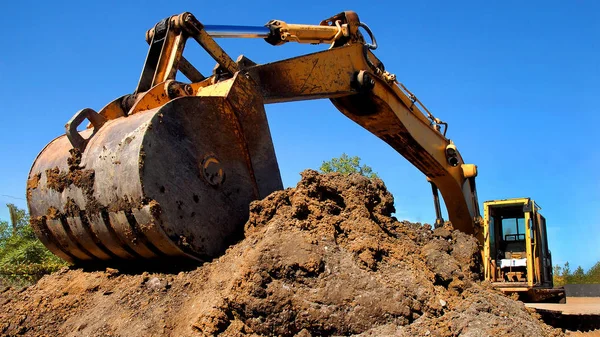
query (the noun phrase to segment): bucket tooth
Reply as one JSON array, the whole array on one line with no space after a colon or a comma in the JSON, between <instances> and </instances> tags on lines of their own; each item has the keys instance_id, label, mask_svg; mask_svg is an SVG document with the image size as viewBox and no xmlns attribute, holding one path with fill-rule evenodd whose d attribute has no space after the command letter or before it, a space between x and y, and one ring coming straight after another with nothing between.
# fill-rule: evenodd
<instances>
[{"instance_id":1,"label":"bucket tooth","mask_svg":"<svg viewBox=\"0 0 600 337\"><path fill-rule=\"evenodd\" d=\"M77 259L72 255L58 243L56 239L49 230L46 217L32 217L31 220L32 227L36 235L45 246L52 252L57 256L66 261L71 262L75 262Z\"/></svg>"},{"instance_id":2,"label":"bucket tooth","mask_svg":"<svg viewBox=\"0 0 600 337\"><path fill-rule=\"evenodd\" d=\"M134 224L130 224L127 215L123 210L119 212L109 212L109 219L115 231L120 240L125 243L139 256L145 258L153 258L157 257L155 253L145 245L145 241L138 234Z\"/></svg>"},{"instance_id":3,"label":"bucket tooth","mask_svg":"<svg viewBox=\"0 0 600 337\"><path fill-rule=\"evenodd\" d=\"M87 216L90 225L90 229L98 239L112 254L116 258L129 260L134 259L134 255L128 251L118 239L117 235L112 228L108 219L108 215L106 212L106 221L101 212Z\"/></svg>"},{"instance_id":4,"label":"bucket tooth","mask_svg":"<svg viewBox=\"0 0 600 337\"><path fill-rule=\"evenodd\" d=\"M97 244L98 240L92 236L90 229L83 226L85 222L87 225L87 220L83 214L83 218L78 216L76 217L67 217L67 223L69 226L73 236L77 239L77 241L87 252L91 254L96 258L103 260L108 260L112 258L106 251L102 244L100 243Z\"/></svg>"},{"instance_id":5,"label":"bucket tooth","mask_svg":"<svg viewBox=\"0 0 600 337\"><path fill-rule=\"evenodd\" d=\"M85 261L89 261L94 260L94 256L89 253L84 251L73 239L73 237L68 230L69 226L67 223L65 217L58 219L47 220L47 225L50 235L55 238L55 242L60 246L61 250L68 252L71 255L78 260Z\"/></svg>"}]
</instances>

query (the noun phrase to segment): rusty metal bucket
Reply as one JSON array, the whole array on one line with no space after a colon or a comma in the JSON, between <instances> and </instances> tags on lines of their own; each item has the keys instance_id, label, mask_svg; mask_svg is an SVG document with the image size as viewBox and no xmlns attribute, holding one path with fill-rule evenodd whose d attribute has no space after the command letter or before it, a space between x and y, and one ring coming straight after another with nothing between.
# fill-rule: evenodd
<instances>
[{"instance_id":1,"label":"rusty metal bucket","mask_svg":"<svg viewBox=\"0 0 600 337\"><path fill-rule=\"evenodd\" d=\"M160 107L107 121L90 109L81 110L67 125L67 134L54 139L39 154L32 167L27 186L27 197L32 225L37 236L56 255L70 262L106 260L182 257L205 260L221 254L236 235L241 233L249 212L249 202L282 188L281 180L261 97L249 80L235 76L222 94L213 92L203 95L177 98ZM76 127L87 118L94 127L78 133Z\"/></svg>"}]
</instances>

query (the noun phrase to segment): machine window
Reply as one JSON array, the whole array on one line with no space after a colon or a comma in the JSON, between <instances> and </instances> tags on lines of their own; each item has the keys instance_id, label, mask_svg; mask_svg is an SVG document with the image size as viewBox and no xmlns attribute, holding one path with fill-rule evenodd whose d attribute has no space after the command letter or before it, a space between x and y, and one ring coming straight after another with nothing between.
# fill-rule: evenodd
<instances>
[{"instance_id":1,"label":"machine window","mask_svg":"<svg viewBox=\"0 0 600 337\"><path fill-rule=\"evenodd\" d=\"M507 236L517 234L517 224L514 218L509 218L507 219L502 219L502 223L503 235L506 239Z\"/></svg>"},{"instance_id":2,"label":"machine window","mask_svg":"<svg viewBox=\"0 0 600 337\"><path fill-rule=\"evenodd\" d=\"M525 223L524 218L503 218L502 221L502 229L503 237L504 241L525 241Z\"/></svg>"},{"instance_id":3,"label":"machine window","mask_svg":"<svg viewBox=\"0 0 600 337\"><path fill-rule=\"evenodd\" d=\"M525 218L517 218L517 230L518 234L524 234L526 230L524 229L526 228L525 223Z\"/></svg>"}]
</instances>

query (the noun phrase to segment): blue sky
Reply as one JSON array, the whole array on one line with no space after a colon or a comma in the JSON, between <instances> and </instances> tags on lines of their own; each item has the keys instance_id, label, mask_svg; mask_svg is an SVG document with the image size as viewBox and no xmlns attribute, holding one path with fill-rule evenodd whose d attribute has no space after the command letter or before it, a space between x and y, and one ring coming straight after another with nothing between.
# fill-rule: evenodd
<instances>
[{"instance_id":1,"label":"blue sky","mask_svg":"<svg viewBox=\"0 0 600 337\"><path fill-rule=\"evenodd\" d=\"M480 200L528 196L538 201L548 222L550 244L555 264L569 262L587 269L600 259L600 221L597 214L600 200L599 151L596 147L598 104L595 100L600 92L600 3L593 1L463 1L390 2L376 1L312 2L235 1L219 2L112 1L84 2L11 1L0 4L3 28L0 32L4 52L0 54L0 153L3 163L0 176L0 204L11 202L24 207L25 184L29 168L38 152L53 138L64 132L64 124L75 112L85 107L99 109L113 99L135 89L147 50L143 33L163 17L189 11L206 24L262 25L272 18L297 23L314 23L344 10L353 10L373 29L380 47L375 53L391 72L420 98L435 115L449 123L448 136L455 142L466 161L479 165L478 187ZM285 186L293 186L304 168L318 168L322 162L345 152L359 157L379 174L395 197L398 218L422 222L433 222L434 214L429 186L423 175L384 143L340 114L328 100L267 105L269 122ZM242 53L259 64L320 50L327 46L291 45L273 47L260 40L219 40L233 58ZM191 47L185 54L207 74L215 63ZM7 209L0 207L0 219L8 219Z\"/></svg>"}]
</instances>

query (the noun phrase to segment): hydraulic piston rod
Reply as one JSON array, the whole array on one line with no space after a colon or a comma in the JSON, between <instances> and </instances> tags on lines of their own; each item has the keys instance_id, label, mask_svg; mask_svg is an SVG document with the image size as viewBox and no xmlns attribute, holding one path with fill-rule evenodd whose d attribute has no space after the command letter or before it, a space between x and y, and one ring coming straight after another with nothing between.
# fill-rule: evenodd
<instances>
[{"instance_id":1,"label":"hydraulic piston rod","mask_svg":"<svg viewBox=\"0 0 600 337\"><path fill-rule=\"evenodd\" d=\"M330 43L348 34L347 26L308 25L290 24L277 20L273 20L265 26L245 26L223 25L204 25L204 29L212 38L263 38L271 41L276 44L278 44L290 41L295 41L301 43Z\"/></svg>"},{"instance_id":2,"label":"hydraulic piston rod","mask_svg":"<svg viewBox=\"0 0 600 337\"><path fill-rule=\"evenodd\" d=\"M271 20L264 26L209 25L203 25L190 13L186 12L180 15L173 16L160 22L146 33L146 42L151 42L157 28L161 33L168 26L183 28L196 39L205 33L205 37L218 38L262 38L271 44L276 45L291 42L316 44L325 43L330 44L342 42L342 44L349 39L355 42L362 40L362 36L357 32L359 26L367 30L372 39L372 34L366 25L360 23L354 12L342 13L323 21L319 25L289 24L280 20Z\"/></svg>"},{"instance_id":3,"label":"hydraulic piston rod","mask_svg":"<svg viewBox=\"0 0 600 337\"><path fill-rule=\"evenodd\" d=\"M263 26L245 26L223 25L204 25L204 29L211 37L216 38L267 38L270 33L270 28Z\"/></svg>"}]
</instances>

